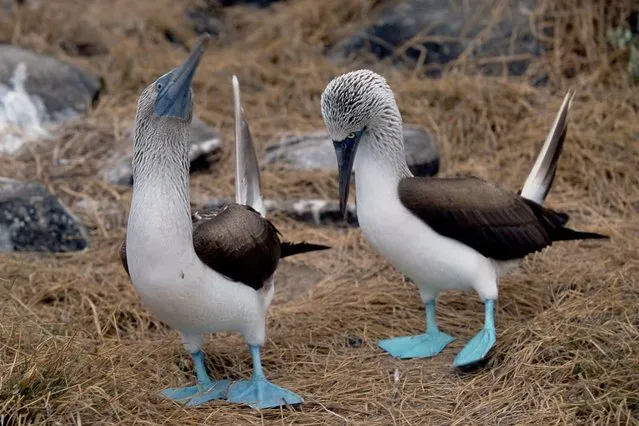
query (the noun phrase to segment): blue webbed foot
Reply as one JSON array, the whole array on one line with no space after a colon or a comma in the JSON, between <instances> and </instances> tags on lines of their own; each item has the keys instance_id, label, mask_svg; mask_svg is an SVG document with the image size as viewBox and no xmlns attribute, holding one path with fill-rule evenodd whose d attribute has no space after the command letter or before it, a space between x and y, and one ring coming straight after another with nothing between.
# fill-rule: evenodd
<instances>
[{"instance_id":1,"label":"blue webbed foot","mask_svg":"<svg viewBox=\"0 0 639 426\"><path fill-rule=\"evenodd\" d=\"M418 335L393 338L381 340L378 344L379 347L393 356L403 359L414 358L422 358L433 357L439 353L450 343L455 339L453 337L440 331L437 325L435 313L435 298L426 302L426 333Z\"/></svg>"},{"instance_id":2,"label":"blue webbed foot","mask_svg":"<svg viewBox=\"0 0 639 426\"><path fill-rule=\"evenodd\" d=\"M454 360L454 367L463 367L483 360L495 343L496 339L496 334L494 329L483 329L477 333L457 355Z\"/></svg>"},{"instance_id":3,"label":"blue webbed foot","mask_svg":"<svg viewBox=\"0 0 639 426\"><path fill-rule=\"evenodd\" d=\"M271 383L264 378L254 378L250 380L243 380L232 384L229 389L228 396L228 401L236 403L244 403L254 408L261 409L277 407L284 405L288 405L299 404L303 402L303 398L296 394L288 390Z\"/></svg>"},{"instance_id":4,"label":"blue webbed foot","mask_svg":"<svg viewBox=\"0 0 639 426\"><path fill-rule=\"evenodd\" d=\"M454 367L461 367L468 366L484 359L490 350L494 345L496 341L496 334L494 325L493 310L494 302L491 300L485 300L485 323L484 328L475 335L457 355L454 360Z\"/></svg>"},{"instance_id":5,"label":"blue webbed foot","mask_svg":"<svg viewBox=\"0 0 639 426\"><path fill-rule=\"evenodd\" d=\"M162 391L161 394L163 397L177 401L185 400L194 396L198 391L198 386L189 386L187 387L178 387L168 388Z\"/></svg>"},{"instance_id":6,"label":"blue webbed foot","mask_svg":"<svg viewBox=\"0 0 639 426\"><path fill-rule=\"evenodd\" d=\"M288 390L271 383L265 378L262 368L260 357L259 346L253 345L249 345L253 363L253 376L251 380L242 380L232 384L229 389L227 398L229 402L240 403L246 404L254 408L261 409L279 407L285 405L299 404L304 402L302 397Z\"/></svg>"},{"instance_id":7,"label":"blue webbed foot","mask_svg":"<svg viewBox=\"0 0 639 426\"><path fill-rule=\"evenodd\" d=\"M381 340L377 343L379 347L393 356L403 359L416 358L422 358L433 357L439 353L450 343L455 340L453 337L438 330L434 331L429 331L424 334L412 336L406 336Z\"/></svg>"},{"instance_id":8,"label":"blue webbed foot","mask_svg":"<svg viewBox=\"0 0 639 426\"><path fill-rule=\"evenodd\" d=\"M206 384L199 384L195 386L191 386L180 388L169 388L162 391L161 394L165 397L180 402L185 402L187 406L197 406L213 400L225 398L229 388L230 382L226 380L222 380L218 381L211 381Z\"/></svg>"},{"instance_id":9,"label":"blue webbed foot","mask_svg":"<svg viewBox=\"0 0 639 426\"><path fill-rule=\"evenodd\" d=\"M209 378L204 362L204 357L203 352L199 351L192 354L193 361L197 379L197 385L179 388L167 388L160 393L165 397L175 401L185 402L187 406L196 406L217 399L222 399L226 396L230 383L228 380L220 380L214 381Z\"/></svg>"}]
</instances>

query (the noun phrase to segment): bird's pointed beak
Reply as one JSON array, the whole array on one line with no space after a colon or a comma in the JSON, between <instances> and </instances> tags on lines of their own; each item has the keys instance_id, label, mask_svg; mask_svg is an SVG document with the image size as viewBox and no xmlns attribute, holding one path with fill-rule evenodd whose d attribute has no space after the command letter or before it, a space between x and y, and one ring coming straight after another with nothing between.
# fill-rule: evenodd
<instances>
[{"instance_id":1,"label":"bird's pointed beak","mask_svg":"<svg viewBox=\"0 0 639 426\"><path fill-rule=\"evenodd\" d=\"M156 114L161 117L171 117L187 119L189 115L191 106L191 89L192 81L204 51L206 41L211 37L205 33L199 37L194 47L185 62L179 67L174 69L168 74L165 86L160 88L155 105Z\"/></svg>"},{"instance_id":2,"label":"bird's pointed beak","mask_svg":"<svg viewBox=\"0 0 639 426\"><path fill-rule=\"evenodd\" d=\"M347 216L347 205L351 176L356 152L363 131L361 131L356 133L354 138L346 139L339 141L333 141L335 151L338 165L339 181L339 192L340 212L345 220Z\"/></svg>"}]
</instances>

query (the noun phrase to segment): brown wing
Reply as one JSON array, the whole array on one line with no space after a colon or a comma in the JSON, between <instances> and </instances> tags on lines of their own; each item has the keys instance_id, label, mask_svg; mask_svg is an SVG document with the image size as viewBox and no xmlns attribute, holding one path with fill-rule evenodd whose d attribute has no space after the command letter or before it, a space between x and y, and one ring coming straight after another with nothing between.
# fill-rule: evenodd
<instances>
[{"instance_id":1,"label":"brown wing","mask_svg":"<svg viewBox=\"0 0 639 426\"><path fill-rule=\"evenodd\" d=\"M506 191L478 178L424 178L412 177L402 179L398 186L400 200L404 206L438 233L466 244L485 256L498 260L507 260L521 258L530 253L538 251L551 244L553 240L552 235L554 229L561 229L568 216L554 212L512 193Z\"/></svg>"},{"instance_id":2,"label":"brown wing","mask_svg":"<svg viewBox=\"0 0 639 426\"><path fill-rule=\"evenodd\" d=\"M251 207L232 203L220 208L202 211L196 211L192 213L193 228L193 242L195 251L202 262L212 269L233 281L240 282L257 290L261 288L275 271L281 255L280 242L277 229ZM118 253L125 271L129 274L126 251L126 235Z\"/></svg>"},{"instance_id":3,"label":"brown wing","mask_svg":"<svg viewBox=\"0 0 639 426\"><path fill-rule=\"evenodd\" d=\"M232 203L218 210L193 213L194 219L193 243L196 253L202 262L219 273L234 281L243 283L255 289L260 289L276 270L281 254L280 240L276 228L251 207Z\"/></svg>"},{"instance_id":4,"label":"brown wing","mask_svg":"<svg viewBox=\"0 0 639 426\"><path fill-rule=\"evenodd\" d=\"M273 224L249 206L231 203L217 208L192 212L194 250L202 262L212 269L234 281L243 283L255 289L260 289L275 272L280 258L313 251L324 250L331 247L317 244L280 242L278 231ZM120 247L119 253L125 272L129 273L126 254L126 235Z\"/></svg>"}]
</instances>

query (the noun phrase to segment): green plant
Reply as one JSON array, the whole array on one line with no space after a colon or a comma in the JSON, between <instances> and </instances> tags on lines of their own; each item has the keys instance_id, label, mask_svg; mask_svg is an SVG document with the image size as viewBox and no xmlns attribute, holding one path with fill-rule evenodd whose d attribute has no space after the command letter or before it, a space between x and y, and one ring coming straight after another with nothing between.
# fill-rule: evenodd
<instances>
[{"instance_id":1,"label":"green plant","mask_svg":"<svg viewBox=\"0 0 639 426\"><path fill-rule=\"evenodd\" d=\"M628 29L618 28L611 28L607 31L606 38L607 42L620 49L629 51L628 73L634 81L639 81L639 35L634 33Z\"/></svg>"}]
</instances>

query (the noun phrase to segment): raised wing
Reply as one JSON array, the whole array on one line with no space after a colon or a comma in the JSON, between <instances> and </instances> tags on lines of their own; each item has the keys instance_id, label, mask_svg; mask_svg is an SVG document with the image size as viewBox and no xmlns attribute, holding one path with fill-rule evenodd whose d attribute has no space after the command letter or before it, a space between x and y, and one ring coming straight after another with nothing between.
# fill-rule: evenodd
<instances>
[{"instance_id":1,"label":"raised wing","mask_svg":"<svg viewBox=\"0 0 639 426\"><path fill-rule=\"evenodd\" d=\"M241 204L248 205L260 213L265 218L266 212L261 191L260 173L257 159L248 124L244 117L243 110L240 99L240 92L239 83L237 77L233 76L232 80L234 100L235 126L236 168L236 203Z\"/></svg>"}]
</instances>

